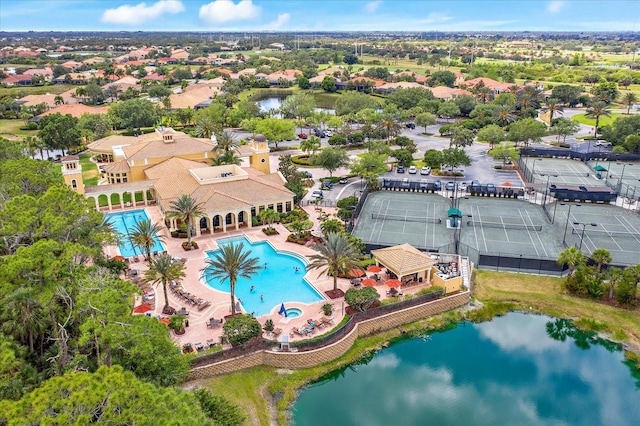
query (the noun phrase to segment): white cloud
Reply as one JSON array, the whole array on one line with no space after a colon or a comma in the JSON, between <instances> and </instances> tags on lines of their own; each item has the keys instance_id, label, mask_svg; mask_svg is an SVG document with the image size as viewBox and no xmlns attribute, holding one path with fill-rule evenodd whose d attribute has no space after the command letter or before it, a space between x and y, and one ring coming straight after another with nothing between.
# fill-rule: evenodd
<instances>
[{"instance_id":1,"label":"white cloud","mask_svg":"<svg viewBox=\"0 0 640 426\"><path fill-rule=\"evenodd\" d=\"M102 15L101 22L111 24L138 25L157 18L165 14L178 14L186 9L180 0L161 0L149 5L143 2L136 5L123 5L116 8L105 10Z\"/></svg>"},{"instance_id":2,"label":"white cloud","mask_svg":"<svg viewBox=\"0 0 640 426\"><path fill-rule=\"evenodd\" d=\"M260 14L261 8L258 6L253 5L252 0L242 0L237 4L232 0L216 0L200 7L199 16L202 21L213 24L250 19L256 17Z\"/></svg>"},{"instance_id":3,"label":"white cloud","mask_svg":"<svg viewBox=\"0 0 640 426\"><path fill-rule=\"evenodd\" d=\"M556 13L558 12L564 7L565 3L563 0L555 0L550 2L547 6L547 11L551 13Z\"/></svg>"},{"instance_id":4,"label":"white cloud","mask_svg":"<svg viewBox=\"0 0 640 426\"><path fill-rule=\"evenodd\" d=\"M427 18L422 22L430 24L445 22L451 20L452 18L441 12L432 12L427 15Z\"/></svg>"},{"instance_id":5,"label":"white cloud","mask_svg":"<svg viewBox=\"0 0 640 426\"><path fill-rule=\"evenodd\" d=\"M377 0L367 3L364 7L365 12L371 14L375 13L382 4L382 0Z\"/></svg>"},{"instance_id":6,"label":"white cloud","mask_svg":"<svg viewBox=\"0 0 640 426\"><path fill-rule=\"evenodd\" d=\"M291 15L288 13L283 13L279 14L276 20L268 24L269 29L278 29L280 28L288 22L290 21Z\"/></svg>"}]
</instances>

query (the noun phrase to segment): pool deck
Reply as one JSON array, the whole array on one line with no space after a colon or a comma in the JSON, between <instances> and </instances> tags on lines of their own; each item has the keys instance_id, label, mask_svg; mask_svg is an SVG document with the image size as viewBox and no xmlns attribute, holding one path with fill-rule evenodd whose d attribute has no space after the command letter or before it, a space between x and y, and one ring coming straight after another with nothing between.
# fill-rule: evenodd
<instances>
[{"instance_id":1,"label":"pool deck","mask_svg":"<svg viewBox=\"0 0 640 426\"><path fill-rule=\"evenodd\" d=\"M278 250L292 252L307 258L316 252L310 247L286 242L286 238L289 233L284 226L275 224L279 235L267 236L262 231L262 227L246 228L236 231L201 236L193 239L199 246L198 250L184 251L180 244L186 240L170 237L168 230L163 228L165 238L164 245L169 254L174 257L185 259L186 275L181 283L185 291L211 302L211 305L201 311L185 302L168 289L169 304L176 309L187 308L189 325L183 335L176 335L171 331L172 338L181 345L188 343L195 345L201 343L206 345L209 339L219 343L223 327L209 328L206 324L210 318L220 319L231 314L231 303L229 293L222 292L209 287L200 277L200 271L204 266L206 251L218 249L214 240L232 236L245 235L251 242L268 241ZM326 303L334 305L333 324L338 325L343 318L346 305L343 298L329 300L329 299L309 304L295 302L285 303L286 308L298 308L302 310L302 316L295 318L285 318L277 313L279 307L274 307L269 315L256 317L263 326L267 319L272 319L275 327L282 330L281 336L286 335L293 341L306 338L290 332L292 328L305 326L308 319L318 320L322 317L321 306ZM326 276L319 276L318 270L310 270L305 276L310 284L322 295L326 297L325 292L333 288L333 278ZM151 301L152 310L150 314L161 319L164 298L161 286L146 290L148 295L153 295ZM145 209L153 223L163 223L157 206L150 206ZM311 206L304 207L314 222L314 230L319 228L319 213ZM141 258L139 262L131 263L130 268L137 269L142 273L149 267ZM349 280L338 278L338 287L344 291L351 287ZM116 246L105 247L106 256L112 257L119 253ZM416 292L427 286L427 284L408 288L404 292L408 294ZM376 285L382 299L387 298L385 285ZM136 295L135 306L148 302L143 302L143 294ZM324 333L330 329L326 327L315 331L310 337ZM324 213L333 214L336 209L322 208ZM274 338L265 332L264 337ZM141 283L141 287L148 286Z\"/></svg>"}]
</instances>

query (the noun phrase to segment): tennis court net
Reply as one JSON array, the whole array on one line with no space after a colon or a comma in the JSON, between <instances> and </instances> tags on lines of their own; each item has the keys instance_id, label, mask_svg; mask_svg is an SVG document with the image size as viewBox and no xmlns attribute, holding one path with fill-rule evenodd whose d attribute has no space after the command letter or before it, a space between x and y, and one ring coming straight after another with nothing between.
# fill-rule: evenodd
<instances>
[{"instance_id":1,"label":"tennis court net","mask_svg":"<svg viewBox=\"0 0 640 426\"><path fill-rule=\"evenodd\" d=\"M565 176L569 177L573 176L578 177L588 177L592 174L586 171L584 172L570 172L566 171L556 172L548 172L536 170L536 175L534 179L536 183L546 183L546 176L561 176L559 177ZM541 178L540 175L545 175Z\"/></svg>"},{"instance_id":2,"label":"tennis court net","mask_svg":"<svg viewBox=\"0 0 640 426\"><path fill-rule=\"evenodd\" d=\"M636 233L620 231L611 231L599 229L592 229L586 228L584 232L588 235L595 237L607 236L611 237L634 238L640 241L640 234ZM581 228L572 228L572 234L578 235L582 235L583 232Z\"/></svg>"},{"instance_id":3,"label":"tennis court net","mask_svg":"<svg viewBox=\"0 0 640 426\"><path fill-rule=\"evenodd\" d=\"M376 213L372 213L372 219L385 220L401 221L405 222L428 223L442 223L442 218L437 218L421 216L397 215L382 214Z\"/></svg>"},{"instance_id":4,"label":"tennis court net","mask_svg":"<svg viewBox=\"0 0 640 426\"><path fill-rule=\"evenodd\" d=\"M496 228L506 229L521 230L535 231L539 232L542 231L543 227L542 225L515 224L513 223L491 222L476 221L471 220L467 221L467 225L472 226L476 226Z\"/></svg>"}]
</instances>

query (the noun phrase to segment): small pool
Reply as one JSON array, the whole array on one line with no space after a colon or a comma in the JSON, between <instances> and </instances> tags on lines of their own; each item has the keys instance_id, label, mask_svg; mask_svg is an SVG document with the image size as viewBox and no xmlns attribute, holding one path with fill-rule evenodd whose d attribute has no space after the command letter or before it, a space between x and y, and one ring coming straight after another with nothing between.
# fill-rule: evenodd
<instances>
[{"instance_id":1,"label":"small pool","mask_svg":"<svg viewBox=\"0 0 640 426\"><path fill-rule=\"evenodd\" d=\"M248 313L252 313L257 317L269 314L272 310L290 302L313 303L325 299L304 278L306 271L306 261L303 257L283 252L278 252L267 241L252 243L244 236L216 240L218 246L243 243L246 250L251 250L251 257L258 257L261 267L256 275L249 279L239 277L235 289L235 297L240 300L243 308ZM207 282L210 287L221 291L230 292L228 279L223 282L214 279ZM215 250L206 254L211 257Z\"/></svg>"},{"instance_id":2,"label":"small pool","mask_svg":"<svg viewBox=\"0 0 640 426\"><path fill-rule=\"evenodd\" d=\"M144 209L140 210L136 210L117 213L109 213L105 215L111 222L116 230L124 236L118 247L121 255L125 257L130 257L143 255L142 251L137 247L132 244L129 238L130 231L140 220L150 220ZM165 249L160 241L156 237L154 244L151 248L151 252L164 251Z\"/></svg>"},{"instance_id":3,"label":"small pool","mask_svg":"<svg viewBox=\"0 0 640 426\"><path fill-rule=\"evenodd\" d=\"M287 310L286 308L287 318L297 318L301 316L302 314L302 310L298 308L288 308Z\"/></svg>"}]
</instances>

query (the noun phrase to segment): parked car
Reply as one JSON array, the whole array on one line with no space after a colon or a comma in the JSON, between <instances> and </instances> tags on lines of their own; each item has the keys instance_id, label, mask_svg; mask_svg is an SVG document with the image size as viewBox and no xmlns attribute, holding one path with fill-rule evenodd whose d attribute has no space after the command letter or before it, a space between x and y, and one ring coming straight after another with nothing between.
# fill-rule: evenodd
<instances>
[{"instance_id":1,"label":"parked car","mask_svg":"<svg viewBox=\"0 0 640 426\"><path fill-rule=\"evenodd\" d=\"M308 171L301 171L299 172L303 178L312 178L312 174Z\"/></svg>"},{"instance_id":2,"label":"parked car","mask_svg":"<svg viewBox=\"0 0 640 426\"><path fill-rule=\"evenodd\" d=\"M330 188L332 188L334 185L332 180L330 179L323 179L322 181L321 179L321 184Z\"/></svg>"},{"instance_id":3,"label":"parked car","mask_svg":"<svg viewBox=\"0 0 640 426\"><path fill-rule=\"evenodd\" d=\"M332 137L333 135L333 131L329 130L326 130L325 133L326 137Z\"/></svg>"},{"instance_id":4,"label":"parked car","mask_svg":"<svg viewBox=\"0 0 640 426\"><path fill-rule=\"evenodd\" d=\"M458 185L458 190L462 192L466 192L467 190L467 184L463 182L460 182Z\"/></svg>"},{"instance_id":5,"label":"parked car","mask_svg":"<svg viewBox=\"0 0 640 426\"><path fill-rule=\"evenodd\" d=\"M320 128L314 128L314 132L315 136L321 138L325 138L326 136L326 134L324 130Z\"/></svg>"},{"instance_id":6,"label":"parked car","mask_svg":"<svg viewBox=\"0 0 640 426\"><path fill-rule=\"evenodd\" d=\"M612 145L612 143L605 141L600 140L596 141L594 145L597 147L611 147Z\"/></svg>"},{"instance_id":7,"label":"parked car","mask_svg":"<svg viewBox=\"0 0 640 426\"><path fill-rule=\"evenodd\" d=\"M401 183L402 188L410 188L410 182L408 178L404 178L402 181L402 185Z\"/></svg>"},{"instance_id":8,"label":"parked car","mask_svg":"<svg viewBox=\"0 0 640 426\"><path fill-rule=\"evenodd\" d=\"M447 182L445 186L445 189L448 191L453 191L455 190L455 186L454 182Z\"/></svg>"},{"instance_id":9,"label":"parked car","mask_svg":"<svg viewBox=\"0 0 640 426\"><path fill-rule=\"evenodd\" d=\"M406 128L413 129L417 128L416 127L415 123L412 123L410 122L405 124Z\"/></svg>"},{"instance_id":10,"label":"parked car","mask_svg":"<svg viewBox=\"0 0 640 426\"><path fill-rule=\"evenodd\" d=\"M348 181L348 179L346 178L341 178L339 181L340 184L346 184Z\"/></svg>"},{"instance_id":11,"label":"parked car","mask_svg":"<svg viewBox=\"0 0 640 426\"><path fill-rule=\"evenodd\" d=\"M301 139L307 139L308 137L309 136L305 133L302 133L298 134L298 137Z\"/></svg>"},{"instance_id":12,"label":"parked car","mask_svg":"<svg viewBox=\"0 0 640 426\"><path fill-rule=\"evenodd\" d=\"M419 184L419 188L422 189L427 189L428 187L428 180L426 179L421 179Z\"/></svg>"},{"instance_id":13,"label":"parked car","mask_svg":"<svg viewBox=\"0 0 640 426\"><path fill-rule=\"evenodd\" d=\"M417 172L417 167L413 165L411 166L410 166L408 170L409 174L416 174Z\"/></svg>"},{"instance_id":14,"label":"parked car","mask_svg":"<svg viewBox=\"0 0 640 426\"><path fill-rule=\"evenodd\" d=\"M481 185L479 180L472 180L471 185L473 187L479 187Z\"/></svg>"},{"instance_id":15,"label":"parked car","mask_svg":"<svg viewBox=\"0 0 640 426\"><path fill-rule=\"evenodd\" d=\"M318 199L322 199L324 198L323 193L321 190L316 190L312 192L311 197Z\"/></svg>"},{"instance_id":16,"label":"parked car","mask_svg":"<svg viewBox=\"0 0 640 426\"><path fill-rule=\"evenodd\" d=\"M397 173L405 173L405 169L403 165L398 165L397 168Z\"/></svg>"},{"instance_id":17,"label":"parked car","mask_svg":"<svg viewBox=\"0 0 640 426\"><path fill-rule=\"evenodd\" d=\"M434 184L434 188L436 191L440 191L442 186L440 180L435 180L433 184Z\"/></svg>"},{"instance_id":18,"label":"parked car","mask_svg":"<svg viewBox=\"0 0 640 426\"><path fill-rule=\"evenodd\" d=\"M431 167L427 166L423 166L420 170L420 174L423 175L429 175L431 172Z\"/></svg>"},{"instance_id":19,"label":"parked car","mask_svg":"<svg viewBox=\"0 0 640 426\"><path fill-rule=\"evenodd\" d=\"M489 183L488 185L487 183L487 193L491 194L495 194L497 191L496 187L493 183Z\"/></svg>"}]
</instances>

